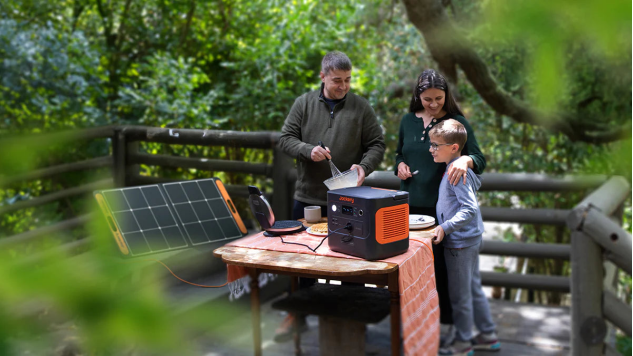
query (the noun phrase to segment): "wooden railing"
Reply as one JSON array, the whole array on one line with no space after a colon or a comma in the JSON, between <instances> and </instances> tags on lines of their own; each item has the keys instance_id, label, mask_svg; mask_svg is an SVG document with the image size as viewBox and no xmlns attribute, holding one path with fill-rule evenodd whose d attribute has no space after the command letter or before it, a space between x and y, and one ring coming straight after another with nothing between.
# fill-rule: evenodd
<instances>
[{"instance_id":1,"label":"wooden railing","mask_svg":"<svg viewBox=\"0 0 633 356\"><path fill-rule=\"evenodd\" d=\"M630 336L631 332L631 307L603 288L605 272L612 278L619 268L631 275L631 237L612 217L622 218L622 204L629 195L630 187L624 179L599 175L557 178L537 174L515 173L508 174L486 173L483 177L481 191L510 191L551 192L596 190L571 210L561 209L519 209L492 207L481 207L483 219L489 221L566 226L572 231L572 244L518 243L486 241L482 254L549 259L572 260L572 277L482 272L482 282L488 285L572 293L572 319L573 323L572 350L573 355L597 355L613 351L602 343L607 330L605 319ZM0 215L26 208L44 205L57 200L89 193L96 189L109 185L121 187L148 184L174 180L161 177L139 175L139 165L195 169L206 171L250 174L272 180L273 192L266 192L278 219L290 219L296 172L293 160L277 148L279 132L241 132L229 131L157 128L137 126L112 126L88 130L72 136L88 140L109 138L112 155L40 169L10 177L0 177L0 187L79 170L87 170L110 166L112 170L112 180L88 183L13 204L0 206ZM273 150L273 162L248 162L151 154L139 152L140 142L153 142L162 144L237 147ZM0 239L0 247L6 248L35 240L54 232L61 232L84 224L94 217L90 215L81 215L52 225ZM391 171L376 171L367 177L365 185L391 189L399 189L399 180ZM227 190L233 198L248 197L247 186L227 185ZM85 239L66 244L65 249L72 250L85 243ZM49 139L55 135L46 135L42 140Z\"/></svg>"},{"instance_id":2,"label":"wooden railing","mask_svg":"<svg viewBox=\"0 0 633 356\"><path fill-rule=\"evenodd\" d=\"M612 279L617 276L616 266L631 275L632 255L632 245L631 234L621 228L619 221L622 215L621 204L629 195L630 187L622 177L613 177L576 206L568 217L567 224L572 232L571 244L572 250L572 350L575 355L614 355L619 354L610 345L603 343L608 329L605 319L617 327L630 337L632 324L631 315L631 306L624 303L610 290L607 278Z\"/></svg>"}]
</instances>

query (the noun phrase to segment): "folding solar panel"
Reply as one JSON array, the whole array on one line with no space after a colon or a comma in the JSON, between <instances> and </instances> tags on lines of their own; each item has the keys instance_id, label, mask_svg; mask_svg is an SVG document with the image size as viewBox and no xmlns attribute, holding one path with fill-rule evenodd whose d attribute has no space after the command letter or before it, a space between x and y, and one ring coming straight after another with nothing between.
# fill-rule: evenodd
<instances>
[{"instance_id":1,"label":"folding solar panel","mask_svg":"<svg viewBox=\"0 0 633 356\"><path fill-rule=\"evenodd\" d=\"M242 237L247 231L224 186L218 178L213 178L98 191L93 192L121 252L128 256L137 256L196 246L214 242Z\"/></svg>"}]
</instances>

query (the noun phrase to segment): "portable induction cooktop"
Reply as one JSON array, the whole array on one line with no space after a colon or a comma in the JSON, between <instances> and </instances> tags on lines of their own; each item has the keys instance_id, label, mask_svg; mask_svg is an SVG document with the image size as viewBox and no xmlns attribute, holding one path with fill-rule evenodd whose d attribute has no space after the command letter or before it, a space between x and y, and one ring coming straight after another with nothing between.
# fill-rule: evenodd
<instances>
[{"instance_id":1,"label":"portable induction cooktop","mask_svg":"<svg viewBox=\"0 0 633 356\"><path fill-rule=\"evenodd\" d=\"M254 186L248 186L249 192L249 204L253 214L265 232L264 235L269 237L283 235L301 231L306 229L301 222L292 220L286 220L276 221L271 206L258 188Z\"/></svg>"}]
</instances>

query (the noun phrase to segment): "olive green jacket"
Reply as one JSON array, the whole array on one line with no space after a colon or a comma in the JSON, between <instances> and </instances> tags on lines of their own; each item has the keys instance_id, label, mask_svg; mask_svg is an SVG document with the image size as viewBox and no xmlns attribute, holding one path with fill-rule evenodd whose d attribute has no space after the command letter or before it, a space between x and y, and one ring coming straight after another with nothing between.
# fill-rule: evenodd
<instances>
[{"instance_id":1,"label":"olive green jacket","mask_svg":"<svg viewBox=\"0 0 633 356\"><path fill-rule=\"evenodd\" d=\"M284 152L296 159L298 174L294 199L308 204L327 205L327 188L322 182L332 176L328 161L313 162L310 157L312 149L321 141L330 149L332 161L341 172L349 169L354 164L359 164L367 176L377 168L383 159L385 147L382 131L372 108L366 100L350 92L331 111L322 94L323 83L321 89L309 92L297 98L283 125L279 146Z\"/></svg>"}]
</instances>

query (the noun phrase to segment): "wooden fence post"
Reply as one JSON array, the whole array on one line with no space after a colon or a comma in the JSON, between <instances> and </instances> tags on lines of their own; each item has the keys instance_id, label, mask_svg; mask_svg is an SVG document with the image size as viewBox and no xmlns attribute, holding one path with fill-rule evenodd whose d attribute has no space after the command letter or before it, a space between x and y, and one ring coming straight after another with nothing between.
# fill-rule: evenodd
<instances>
[{"instance_id":1,"label":"wooden fence post","mask_svg":"<svg viewBox=\"0 0 633 356\"><path fill-rule=\"evenodd\" d=\"M125 166L126 162L125 145L125 135L120 128L115 128L112 139L113 170L113 179L115 187L125 187Z\"/></svg>"},{"instance_id":2,"label":"wooden fence post","mask_svg":"<svg viewBox=\"0 0 633 356\"><path fill-rule=\"evenodd\" d=\"M605 278L603 288L617 296L617 291L619 279L619 269L613 262L607 260L604 262ZM609 347L616 348L617 339L616 336L616 329L612 323L607 323L607 334L605 342ZM620 204L610 217L615 222L621 227L624 213L624 204Z\"/></svg>"},{"instance_id":3,"label":"wooden fence post","mask_svg":"<svg viewBox=\"0 0 633 356\"><path fill-rule=\"evenodd\" d=\"M294 185L288 178L288 173L294 166L293 159L276 146L274 149L272 179L273 177L273 186L272 207L276 220L286 220L291 218L292 213L293 201Z\"/></svg>"},{"instance_id":4,"label":"wooden fence post","mask_svg":"<svg viewBox=\"0 0 633 356\"><path fill-rule=\"evenodd\" d=\"M140 168L139 164L135 164L131 162L130 155L139 153L139 141L130 141L126 139L125 152L125 160L126 164L125 169L125 180L126 186L134 185L138 185L135 179L139 176Z\"/></svg>"},{"instance_id":5,"label":"wooden fence post","mask_svg":"<svg viewBox=\"0 0 633 356\"><path fill-rule=\"evenodd\" d=\"M129 152L131 151L138 152L139 145L137 141L128 142L124 130L117 128L114 132L112 139L113 163L113 178L115 187L125 187L133 184L135 175L138 175L139 167L138 165L133 165L129 163Z\"/></svg>"},{"instance_id":6,"label":"wooden fence post","mask_svg":"<svg viewBox=\"0 0 633 356\"><path fill-rule=\"evenodd\" d=\"M603 342L607 332L607 327L604 319L602 305L604 274L602 248L594 241L592 237L580 231L587 207L582 206L575 209L570 215L568 222L572 232L571 237L571 295L572 299L571 310L572 329L571 334L571 354L581 356L589 356L602 355L604 346Z\"/></svg>"}]
</instances>

